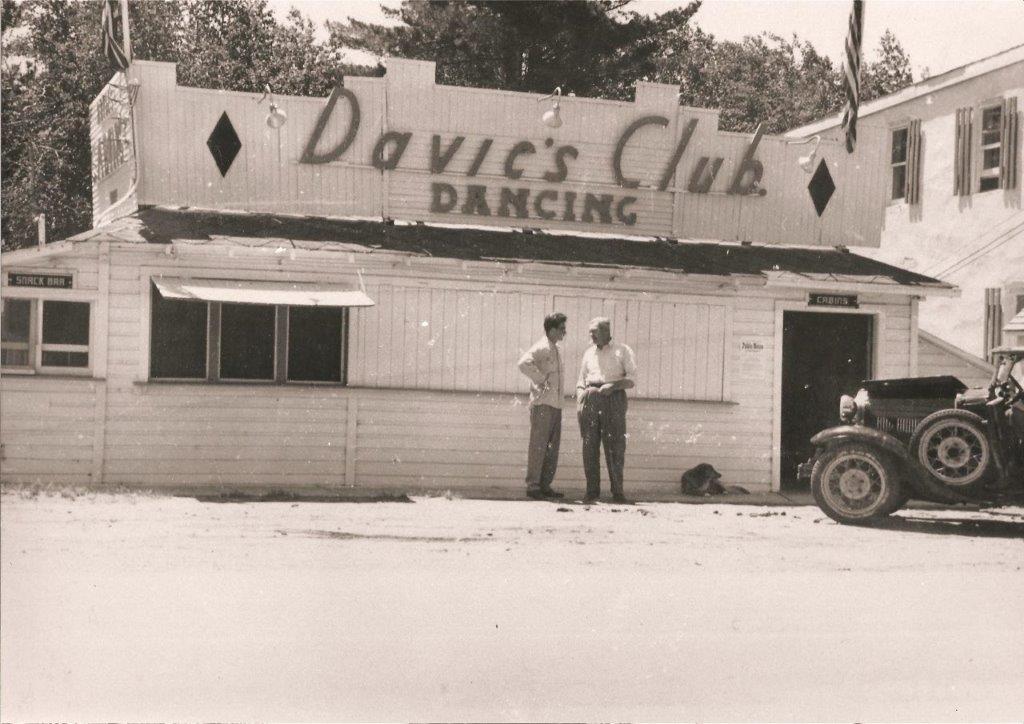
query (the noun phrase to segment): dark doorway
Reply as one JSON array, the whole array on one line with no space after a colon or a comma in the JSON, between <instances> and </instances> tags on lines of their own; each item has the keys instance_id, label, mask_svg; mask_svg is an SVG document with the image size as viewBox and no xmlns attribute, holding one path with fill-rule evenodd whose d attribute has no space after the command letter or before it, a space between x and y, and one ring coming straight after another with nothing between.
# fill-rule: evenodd
<instances>
[{"instance_id":1,"label":"dark doorway","mask_svg":"<svg viewBox=\"0 0 1024 724\"><path fill-rule=\"evenodd\" d=\"M781 483L783 490L807 490L807 481L799 483L796 478L796 466L809 458L813 450L809 440L815 433L838 424L839 397L843 394L856 394L861 382L871 376L871 361L872 319L870 315L834 313L784 312L783 333L781 410Z\"/></svg>"}]
</instances>

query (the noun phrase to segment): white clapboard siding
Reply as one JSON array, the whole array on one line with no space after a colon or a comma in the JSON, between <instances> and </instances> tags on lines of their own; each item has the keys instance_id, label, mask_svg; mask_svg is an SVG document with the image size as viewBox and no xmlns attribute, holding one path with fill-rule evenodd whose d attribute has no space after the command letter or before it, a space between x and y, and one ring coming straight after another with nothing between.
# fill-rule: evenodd
<instances>
[{"instance_id":1,"label":"white clapboard siding","mask_svg":"<svg viewBox=\"0 0 1024 724\"><path fill-rule=\"evenodd\" d=\"M349 383L357 386L421 389L521 392L528 389L528 381L517 371L516 364L523 351L543 335L543 317L550 312L550 296L544 294L446 288L420 288L381 284L368 286L367 291L376 302L374 307L359 310L354 314L350 332Z\"/></svg>"},{"instance_id":2,"label":"white clapboard siding","mask_svg":"<svg viewBox=\"0 0 1024 724\"><path fill-rule=\"evenodd\" d=\"M7 483L32 484L84 484L92 482L96 412L97 386L104 383L86 379L48 379L44 377L4 375L0 383L0 480Z\"/></svg>"},{"instance_id":3,"label":"white clapboard siding","mask_svg":"<svg viewBox=\"0 0 1024 724\"><path fill-rule=\"evenodd\" d=\"M668 302L587 297L555 296L555 308L567 314L569 331L565 343L565 359L571 362L569 389L575 387L583 352L591 344L588 334L588 322L596 316L606 316L612 321L612 337L634 349L638 364L638 382L634 394L639 397L656 399L725 400L725 350L730 310L725 302L715 303Z\"/></svg>"}]
</instances>

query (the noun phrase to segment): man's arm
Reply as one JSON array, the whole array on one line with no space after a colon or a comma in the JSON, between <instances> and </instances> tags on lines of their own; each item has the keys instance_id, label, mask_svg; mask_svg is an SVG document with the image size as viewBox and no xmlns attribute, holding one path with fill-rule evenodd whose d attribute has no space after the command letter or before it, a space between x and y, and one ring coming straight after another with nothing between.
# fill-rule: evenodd
<instances>
[{"instance_id":1,"label":"man's arm","mask_svg":"<svg viewBox=\"0 0 1024 724\"><path fill-rule=\"evenodd\" d=\"M581 399L586 394L589 389L586 383L586 376L587 362L586 358L587 352L585 351L581 360L580 368L576 388L576 395L577 399Z\"/></svg>"},{"instance_id":2,"label":"man's arm","mask_svg":"<svg viewBox=\"0 0 1024 724\"><path fill-rule=\"evenodd\" d=\"M547 381L547 375L541 371L537 364L536 356L537 350L533 347L523 354L518 363L518 369L536 385L541 386Z\"/></svg>"}]
</instances>

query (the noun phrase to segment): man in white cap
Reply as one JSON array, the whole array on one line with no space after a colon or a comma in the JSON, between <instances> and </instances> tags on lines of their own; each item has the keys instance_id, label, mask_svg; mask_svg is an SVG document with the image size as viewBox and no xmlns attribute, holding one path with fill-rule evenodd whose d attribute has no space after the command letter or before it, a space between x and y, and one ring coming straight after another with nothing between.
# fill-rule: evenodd
<instances>
[{"instance_id":1,"label":"man in white cap","mask_svg":"<svg viewBox=\"0 0 1024 724\"><path fill-rule=\"evenodd\" d=\"M600 469L599 450L603 443L607 468L614 503L628 503L623 491L623 472L626 443L626 420L627 400L625 390L635 386L636 366L634 352L627 346L612 340L609 318L597 317L589 323L589 334L594 344L584 352L577 384L577 410L582 439L583 464L587 483L585 502L595 502L600 496Z\"/></svg>"}]
</instances>

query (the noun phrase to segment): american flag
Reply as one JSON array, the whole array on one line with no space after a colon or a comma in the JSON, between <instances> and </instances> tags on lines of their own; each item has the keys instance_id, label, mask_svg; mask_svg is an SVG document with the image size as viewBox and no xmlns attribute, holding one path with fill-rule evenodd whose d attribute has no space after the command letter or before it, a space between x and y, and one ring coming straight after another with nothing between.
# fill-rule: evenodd
<instances>
[{"instance_id":1,"label":"american flag","mask_svg":"<svg viewBox=\"0 0 1024 724\"><path fill-rule=\"evenodd\" d=\"M847 103L842 122L842 126L846 136L846 146L848 153L853 153L856 143L856 125L860 93L861 63L861 51L863 27L863 0L853 0L853 6L849 21L849 30L845 45L846 60L845 65L845 86Z\"/></svg>"},{"instance_id":2,"label":"american flag","mask_svg":"<svg viewBox=\"0 0 1024 724\"><path fill-rule=\"evenodd\" d=\"M112 69L116 71L125 71L129 65L125 52L116 40L114 32L114 8L119 0L103 0L102 19L102 36L101 47L104 55L110 64ZM122 12L126 9L122 6Z\"/></svg>"}]
</instances>

